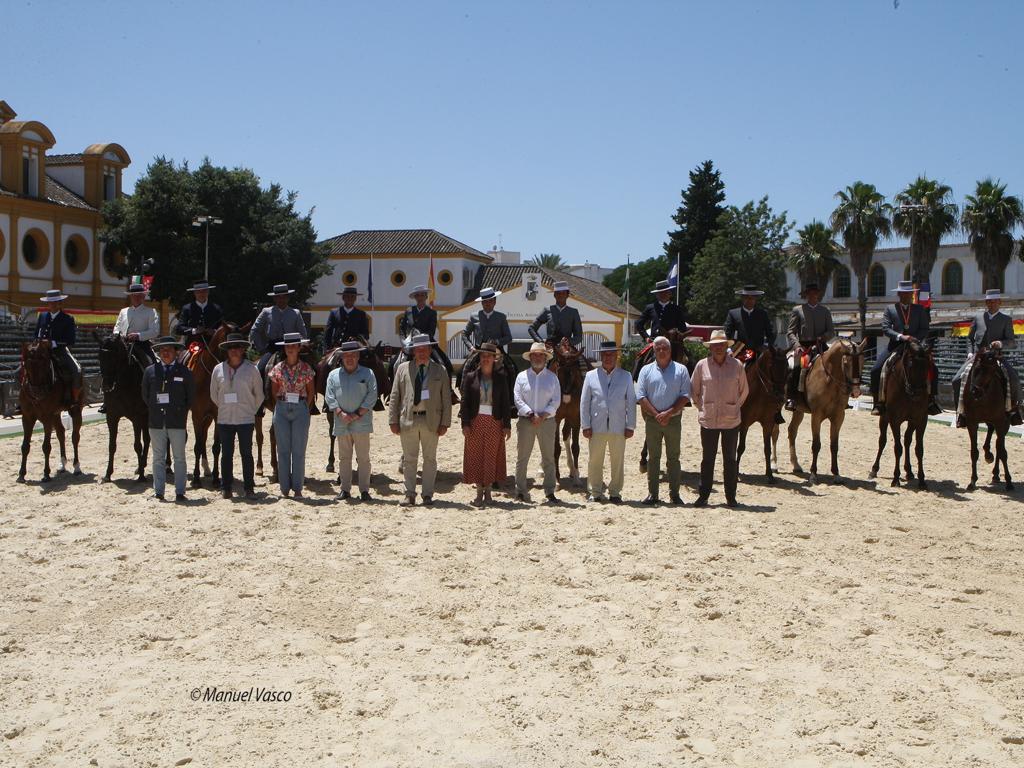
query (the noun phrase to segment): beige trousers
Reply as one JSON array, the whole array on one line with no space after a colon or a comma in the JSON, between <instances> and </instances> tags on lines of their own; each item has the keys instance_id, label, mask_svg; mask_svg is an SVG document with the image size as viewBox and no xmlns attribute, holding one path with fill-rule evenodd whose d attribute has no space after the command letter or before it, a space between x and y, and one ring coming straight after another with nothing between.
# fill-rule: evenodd
<instances>
[{"instance_id":1,"label":"beige trousers","mask_svg":"<svg viewBox=\"0 0 1024 768\"><path fill-rule=\"evenodd\" d=\"M535 441L539 441L543 476L543 485L545 496L554 493L556 485L554 453L556 434L556 420L552 417L544 420L535 427L527 417L520 417L517 421L517 448L516 487L517 493L527 494L528 490L527 469Z\"/></svg>"},{"instance_id":2,"label":"beige trousers","mask_svg":"<svg viewBox=\"0 0 1024 768\"><path fill-rule=\"evenodd\" d=\"M594 496L603 496L605 488L603 474L604 458L607 451L610 461L610 481L608 485L608 495L615 497L620 496L624 483L624 458L626 439L624 434L604 433L593 433L592 437L589 442L588 483L588 492Z\"/></svg>"},{"instance_id":3,"label":"beige trousers","mask_svg":"<svg viewBox=\"0 0 1024 768\"><path fill-rule=\"evenodd\" d=\"M348 433L337 437L339 466L340 487L342 491L350 492L352 483L352 465L353 451L356 455L358 470L358 484L360 492L369 492L369 487L371 471L370 448L370 433Z\"/></svg>"},{"instance_id":4,"label":"beige trousers","mask_svg":"<svg viewBox=\"0 0 1024 768\"><path fill-rule=\"evenodd\" d=\"M423 458L422 473L422 496L433 496L437 470L436 456L438 440L437 431L427 428L425 415L416 415L412 428L401 428L400 437L403 453L403 470L407 496L414 496L416 492L416 475L420 450L422 449Z\"/></svg>"}]
</instances>

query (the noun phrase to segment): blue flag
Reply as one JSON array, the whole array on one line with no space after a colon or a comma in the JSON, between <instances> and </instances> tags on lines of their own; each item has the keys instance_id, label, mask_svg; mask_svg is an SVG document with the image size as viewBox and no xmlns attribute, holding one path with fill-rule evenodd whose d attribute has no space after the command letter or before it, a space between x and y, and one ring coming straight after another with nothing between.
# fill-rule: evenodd
<instances>
[{"instance_id":1,"label":"blue flag","mask_svg":"<svg viewBox=\"0 0 1024 768\"><path fill-rule=\"evenodd\" d=\"M672 266L668 274L668 281L671 287L676 287L678 280L678 261L672 265Z\"/></svg>"}]
</instances>

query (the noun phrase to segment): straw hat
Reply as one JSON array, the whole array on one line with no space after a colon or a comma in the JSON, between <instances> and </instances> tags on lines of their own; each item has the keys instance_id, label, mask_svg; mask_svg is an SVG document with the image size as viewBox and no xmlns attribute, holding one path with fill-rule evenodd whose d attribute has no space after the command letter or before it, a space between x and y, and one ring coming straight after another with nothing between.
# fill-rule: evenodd
<instances>
[{"instance_id":1,"label":"straw hat","mask_svg":"<svg viewBox=\"0 0 1024 768\"><path fill-rule=\"evenodd\" d=\"M206 290L210 290L217 287L212 285L205 281L198 281L194 283L193 287L186 289L187 292L194 292Z\"/></svg>"},{"instance_id":2,"label":"straw hat","mask_svg":"<svg viewBox=\"0 0 1024 768\"><path fill-rule=\"evenodd\" d=\"M523 359L529 361L532 354L543 353L546 357L549 360L553 358L553 354L543 342L534 342L528 351L522 354Z\"/></svg>"},{"instance_id":3,"label":"straw hat","mask_svg":"<svg viewBox=\"0 0 1024 768\"><path fill-rule=\"evenodd\" d=\"M708 347L718 344L724 344L727 346L732 346L734 342L727 337L723 329L715 329L711 334L708 340L701 342Z\"/></svg>"}]
</instances>

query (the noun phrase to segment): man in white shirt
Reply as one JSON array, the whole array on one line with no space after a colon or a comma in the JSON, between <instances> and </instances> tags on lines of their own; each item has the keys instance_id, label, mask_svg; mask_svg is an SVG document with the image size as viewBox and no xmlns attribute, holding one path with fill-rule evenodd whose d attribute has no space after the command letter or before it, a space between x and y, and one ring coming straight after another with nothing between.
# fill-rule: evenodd
<instances>
[{"instance_id":1,"label":"man in white shirt","mask_svg":"<svg viewBox=\"0 0 1024 768\"><path fill-rule=\"evenodd\" d=\"M584 380L580 404L581 425L584 437L589 440L588 501L603 501L604 486L603 469L605 452L608 452L611 464L608 502L621 503L621 493L624 482L624 455L626 440L633 436L636 424L636 392L631 375L617 365L620 350L613 341L601 342L599 350L601 366L588 372Z\"/></svg>"},{"instance_id":2,"label":"man in white shirt","mask_svg":"<svg viewBox=\"0 0 1024 768\"><path fill-rule=\"evenodd\" d=\"M522 356L530 362L530 368L519 373L515 381L513 396L519 416L517 431L518 448L516 474L516 499L530 502L527 484L527 468L535 440L539 441L542 465L544 490L547 501L551 503L559 503L554 491L556 483L554 455L556 432L555 414L561 400L561 389L557 376L546 367L552 355L543 343L536 343Z\"/></svg>"}]
</instances>

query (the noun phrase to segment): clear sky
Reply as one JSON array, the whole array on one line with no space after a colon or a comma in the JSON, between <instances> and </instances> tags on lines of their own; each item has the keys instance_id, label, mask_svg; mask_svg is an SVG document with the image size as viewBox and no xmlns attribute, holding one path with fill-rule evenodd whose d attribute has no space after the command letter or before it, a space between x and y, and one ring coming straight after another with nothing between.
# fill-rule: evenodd
<instances>
[{"instance_id":1,"label":"clear sky","mask_svg":"<svg viewBox=\"0 0 1024 768\"><path fill-rule=\"evenodd\" d=\"M484 251L499 241L527 257L542 251L610 266L659 254L690 168L710 158L723 173L729 204L764 196L800 224L829 215L836 189L861 178L890 196L923 171L952 185L958 203L984 175L1000 177L1016 194L1024 194L1024 154L1021 150L1024 72L1020 56L1024 3L965 0L858 0L658 2L443 2L179 1L151 2L8 0L0 94L21 116L48 124L59 141L53 152L78 152L92 142L117 141L132 155L128 187L155 156L252 168L264 179L297 191L324 239L355 228L435 228Z\"/></svg>"}]
</instances>

